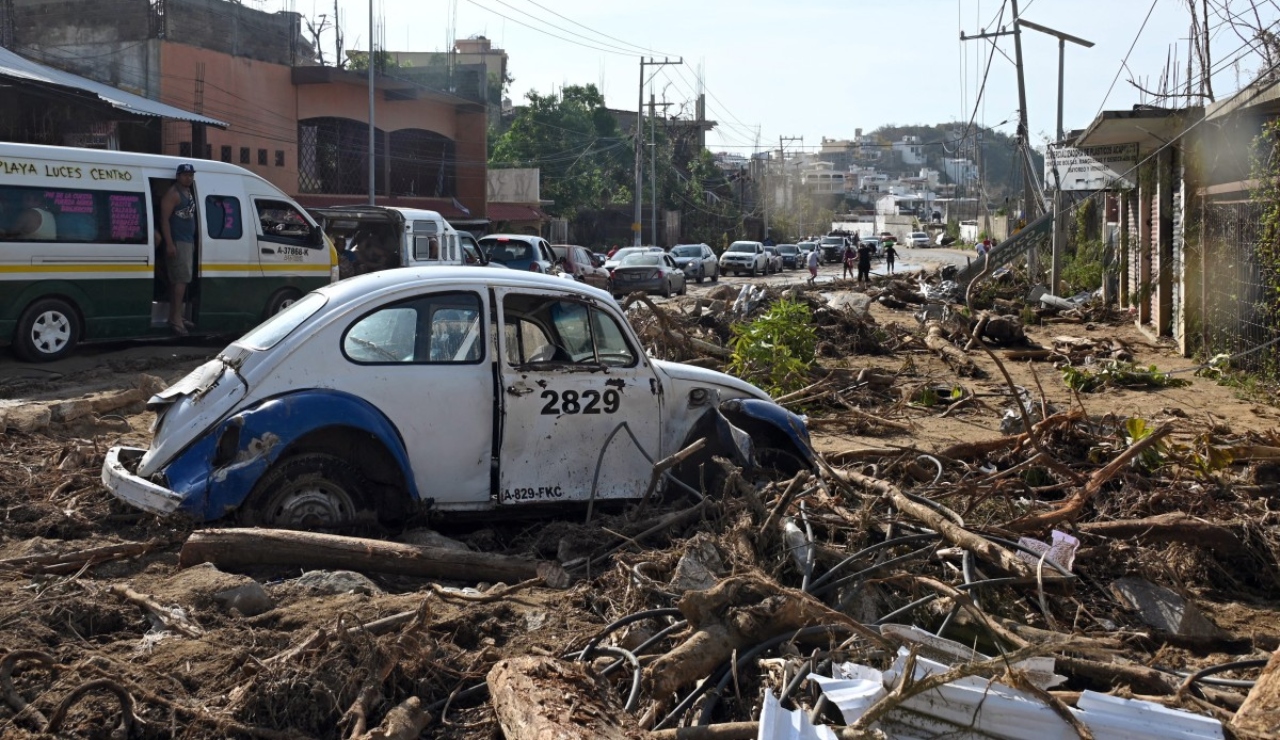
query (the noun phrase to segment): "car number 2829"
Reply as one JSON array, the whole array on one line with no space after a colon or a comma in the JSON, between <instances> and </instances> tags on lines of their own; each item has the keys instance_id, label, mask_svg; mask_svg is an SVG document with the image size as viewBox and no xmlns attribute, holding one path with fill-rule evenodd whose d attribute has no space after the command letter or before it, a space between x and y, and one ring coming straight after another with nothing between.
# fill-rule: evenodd
<instances>
[{"instance_id":1,"label":"car number 2829","mask_svg":"<svg viewBox=\"0 0 1280 740\"><path fill-rule=\"evenodd\" d=\"M562 391L544 390L539 397L546 401L540 412L543 415L578 414L612 414L617 412L620 406L620 392L615 389L608 389L602 392L593 389L580 392L572 390Z\"/></svg>"}]
</instances>

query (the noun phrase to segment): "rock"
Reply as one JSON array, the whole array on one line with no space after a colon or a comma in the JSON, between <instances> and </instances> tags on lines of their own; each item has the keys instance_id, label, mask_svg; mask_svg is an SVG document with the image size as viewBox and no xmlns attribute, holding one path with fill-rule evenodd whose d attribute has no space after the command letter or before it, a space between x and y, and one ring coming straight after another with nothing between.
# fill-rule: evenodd
<instances>
[{"instance_id":1,"label":"rock","mask_svg":"<svg viewBox=\"0 0 1280 740\"><path fill-rule=\"evenodd\" d=\"M373 596L381 594L381 589L368 578L362 574L350 571L331 571L318 570L307 572L292 581L294 584L321 594L333 595L351 593L356 593Z\"/></svg>"},{"instance_id":2,"label":"rock","mask_svg":"<svg viewBox=\"0 0 1280 740\"><path fill-rule=\"evenodd\" d=\"M1140 578L1126 577L1113 582L1111 586L1112 591L1121 601L1137 611L1140 619L1149 626L1166 633L1195 640L1218 640L1226 635L1192 604L1170 590Z\"/></svg>"},{"instance_id":3,"label":"rock","mask_svg":"<svg viewBox=\"0 0 1280 740\"><path fill-rule=\"evenodd\" d=\"M269 611L275 607L275 603L259 582L251 581L244 585L218 592L213 595L214 600L228 612L237 612L246 617L252 617Z\"/></svg>"},{"instance_id":4,"label":"rock","mask_svg":"<svg viewBox=\"0 0 1280 740\"><path fill-rule=\"evenodd\" d=\"M707 292L707 297L713 300L727 301L736 298L739 290L733 286L726 284L721 284Z\"/></svg>"},{"instance_id":5,"label":"rock","mask_svg":"<svg viewBox=\"0 0 1280 740\"><path fill-rule=\"evenodd\" d=\"M28 434L47 429L51 422L50 408L42 404L24 404L6 408L3 417L3 426L8 429Z\"/></svg>"},{"instance_id":6,"label":"rock","mask_svg":"<svg viewBox=\"0 0 1280 740\"><path fill-rule=\"evenodd\" d=\"M672 590L678 593L694 590L706 590L717 584L720 575L724 573L724 564L712 539L704 533L699 533L689 540L684 553L678 562L669 585Z\"/></svg>"},{"instance_id":7,"label":"rock","mask_svg":"<svg viewBox=\"0 0 1280 740\"><path fill-rule=\"evenodd\" d=\"M433 530L423 528L410 530L401 534L395 541L408 544L462 551L471 551L465 543L447 537Z\"/></svg>"},{"instance_id":8,"label":"rock","mask_svg":"<svg viewBox=\"0 0 1280 740\"><path fill-rule=\"evenodd\" d=\"M869 308L871 301L871 297L864 293L842 291L829 296L827 303L833 308L851 313L857 318L861 319L869 317Z\"/></svg>"},{"instance_id":9,"label":"rock","mask_svg":"<svg viewBox=\"0 0 1280 740\"><path fill-rule=\"evenodd\" d=\"M164 592L165 598L181 604L198 606L203 602L212 601L228 612L234 610L245 616L253 616L274 609L275 603L258 582L247 576L223 572L211 563L205 563L181 571L169 581Z\"/></svg>"}]
</instances>

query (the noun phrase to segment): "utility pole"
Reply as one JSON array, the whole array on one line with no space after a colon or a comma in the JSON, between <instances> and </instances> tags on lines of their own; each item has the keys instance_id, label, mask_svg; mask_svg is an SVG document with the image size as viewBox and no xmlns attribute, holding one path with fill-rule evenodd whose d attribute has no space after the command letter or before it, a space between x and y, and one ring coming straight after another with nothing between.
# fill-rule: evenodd
<instances>
[{"instance_id":1,"label":"utility pole","mask_svg":"<svg viewBox=\"0 0 1280 740\"><path fill-rule=\"evenodd\" d=\"M373 0L369 0L369 53L367 74L368 78L368 101L369 113L368 136L368 197L369 205L375 205L376 201L375 161L376 157L375 126L375 92L374 73L375 59L374 26L375 21Z\"/></svg>"},{"instance_id":2,"label":"utility pole","mask_svg":"<svg viewBox=\"0 0 1280 740\"><path fill-rule=\"evenodd\" d=\"M1066 239L1065 225L1060 217L1063 209L1063 191L1061 174L1058 169L1058 158L1054 157L1054 185L1053 210L1054 216L1052 238L1052 253L1050 271L1050 292L1057 295L1061 286L1061 258ZM1056 133L1056 140L1060 153L1065 135L1063 123L1064 71L1065 41L1069 41L1087 48L1093 47L1094 43L1023 19L1018 19L1018 24L1057 38L1059 46Z\"/></svg>"},{"instance_id":3,"label":"utility pole","mask_svg":"<svg viewBox=\"0 0 1280 740\"><path fill-rule=\"evenodd\" d=\"M782 211L787 212L790 208L790 197L791 181L786 169L785 150L785 143L799 141L803 145L803 137L785 137L779 134L779 148L781 165L783 176L782 182L783 186L783 198Z\"/></svg>"},{"instance_id":4,"label":"utility pole","mask_svg":"<svg viewBox=\"0 0 1280 740\"><path fill-rule=\"evenodd\" d=\"M647 60L641 56L636 126L634 139L635 143L635 177L634 200L634 214L632 228L634 237L633 246L640 246L642 241L642 208L643 142L642 138L643 128L643 92L645 85L645 66L651 66L678 65L683 63L682 58L674 61L665 58L661 61L651 58Z\"/></svg>"},{"instance_id":5,"label":"utility pole","mask_svg":"<svg viewBox=\"0 0 1280 740\"><path fill-rule=\"evenodd\" d=\"M1018 144L1023 172L1024 189L1022 214L1024 219L1029 222L1033 216L1033 210L1036 216L1044 211L1044 202L1036 192L1037 180L1032 164L1023 58L1020 34L1018 0L1011 0L1013 19L1011 31L1001 30L993 32L982 31L978 34L966 36L962 31L960 37L962 41L978 39L993 39L1001 36L1012 35L1015 43L1015 64L1016 68L1019 100L1018 125L1016 137ZM1037 249L1033 245L1028 248L1027 257L1028 271L1033 277L1039 270Z\"/></svg>"}]
</instances>

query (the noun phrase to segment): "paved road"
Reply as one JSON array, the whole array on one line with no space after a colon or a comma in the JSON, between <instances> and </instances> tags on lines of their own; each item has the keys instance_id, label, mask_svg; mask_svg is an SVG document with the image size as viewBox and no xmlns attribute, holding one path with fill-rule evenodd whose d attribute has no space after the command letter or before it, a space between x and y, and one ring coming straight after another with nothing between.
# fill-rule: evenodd
<instances>
[{"instance_id":1,"label":"paved road","mask_svg":"<svg viewBox=\"0 0 1280 740\"><path fill-rule=\"evenodd\" d=\"M896 250L898 255L895 265L895 273L902 274L920 271L932 272L947 264L963 268L974 255L973 251L968 251L945 248L913 248L901 247ZM720 283L732 285L750 284L785 285L801 282L808 279L807 269L801 268L796 270L785 269L777 274L755 277L726 275L721 277ZM818 282L830 282L840 279L842 274L842 264L822 264L819 269ZM700 285L694 282L689 282L689 293L695 295L715 287L715 283L705 281ZM885 264L883 258L876 258L872 264L872 274L885 275Z\"/></svg>"}]
</instances>

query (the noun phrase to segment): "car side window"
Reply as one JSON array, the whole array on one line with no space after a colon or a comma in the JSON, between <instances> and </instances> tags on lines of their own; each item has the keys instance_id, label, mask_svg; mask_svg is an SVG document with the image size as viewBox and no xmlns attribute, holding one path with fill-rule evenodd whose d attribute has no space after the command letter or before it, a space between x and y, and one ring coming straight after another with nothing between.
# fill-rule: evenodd
<instances>
[{"instance_id":1,"label":"car side window","mask_svg":"<svg viewBox=\"0 0 1280 740\"><path fill-rule=\"evenodd\" d=\"M504 297L503 305L507 362L513 366L547 363L570 365L603 365L615 367L627 367L636 364L637 356L627 342L625 333L613 318L590 304L555 296L511 294Z\"/></svg>"},{"instance_id":2,"label":"car side window","mask_svg":"<svg viewBox=\"0 0 1280 740\"><path fill-rule=\"evenodd\" d=\"M451 292L428 295L382 307L360 318L347 330L342 343L344 356L358 364L411 364L478 363L483 360L483 312L479 295L466 292Z\"/></svg>"}]
</instances>

